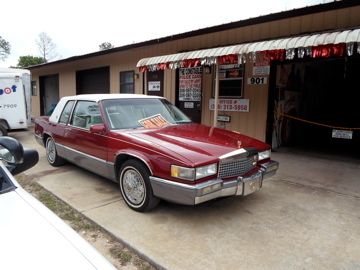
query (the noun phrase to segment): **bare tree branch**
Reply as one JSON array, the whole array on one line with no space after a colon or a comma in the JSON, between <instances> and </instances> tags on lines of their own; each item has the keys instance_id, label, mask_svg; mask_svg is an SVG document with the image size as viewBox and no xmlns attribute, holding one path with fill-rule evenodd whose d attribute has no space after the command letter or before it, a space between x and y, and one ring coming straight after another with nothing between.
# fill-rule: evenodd
<instances>
[{"instance_id":1,"label":"bare tree branch","mask_svg":"<svg viewBox=\"0 0 360 270\"><path fill-rule=\"evenodd\" d=\"M4 60L10 53L11 47L9 42L8 42L0 36L0 60Z\"/></svg>"},{"instance_id":2,"label":"bare tree branch","mask_svg":"<svg viewBox=\"0 0 360 270\"><path fill-rule=\"evenodd\" d=\"M57 55L56 51L55 50L56 46L53 42L51 38L44 32L40 33L38 38L36 41L38 48L42 58L46 60L44 61L47 62L52 59L54 59Z\"/></svg>"}]
</instances>

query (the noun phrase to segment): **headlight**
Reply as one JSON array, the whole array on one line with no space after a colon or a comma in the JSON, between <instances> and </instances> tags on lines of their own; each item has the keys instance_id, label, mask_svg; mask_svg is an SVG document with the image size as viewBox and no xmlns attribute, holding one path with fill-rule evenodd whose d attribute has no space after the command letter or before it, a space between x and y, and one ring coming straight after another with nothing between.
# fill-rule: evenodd
<instances>
[{"instance_id":1,"label":"headlight","mask_svg":"<svg viewBox=\"0 0 360 270\"><path fill-rule=\"evenodd\" d=\"M193 181L202 178L212 175L216 174L217 172L217 164L212 164L206 166L195 168L189 168L173 165L171 165L171 176L177 178Z\"/></svg>"},{"instance_id":2,"label":"headlight","mask_svg":"<svg viewBox=\"0 0 360 270\"><path fill-rule=\"evenodd\" d=\"M260 152L258 154L258 159L259 161L270 158L271 154L271 150L268 150Z\"/></svg>"},{"instance_id":3,"label":"headlight","mask_svg":"<svg viewBox=\"0 0 360 270\"><path fill-rule=\"evenodd\" d=\"M213 164L205 166L196 168L196 179L204 178L205 177L216 174L217 172L217 164Z\"/></svg>"},{"instance_id":4,"label":"headlight","mask_svg":"<svg viewBox=\"0 0 360 270\"><path fill-rule=\"evenodd\" d=\"M195 175L195 169L193 168L189 168L177 166L175 165L171 165L171 176L176 178L180 178L181 179L194 181Z\"/></svg>"}]
</instances>

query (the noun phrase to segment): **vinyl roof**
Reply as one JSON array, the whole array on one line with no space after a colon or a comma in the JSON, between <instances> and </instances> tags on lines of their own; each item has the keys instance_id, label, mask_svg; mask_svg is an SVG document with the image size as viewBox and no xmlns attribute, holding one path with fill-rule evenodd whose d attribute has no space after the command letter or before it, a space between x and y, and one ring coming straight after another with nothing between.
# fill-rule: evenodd
<instances>
[{"instance_id":1,"label":"vinyl roof","mask_svg":"<svg viewBox=\"0 0 360 270\"><path fill-rule=\"evenodd\" d=\"M163 97L147 95L137 94L82 94L80 95L63 97L62 99L71 100L80 100L95 101L97 102L101 100L118 99L152 99L156 98L157 99L163 99Z\"/></svg>"}]
</instances>

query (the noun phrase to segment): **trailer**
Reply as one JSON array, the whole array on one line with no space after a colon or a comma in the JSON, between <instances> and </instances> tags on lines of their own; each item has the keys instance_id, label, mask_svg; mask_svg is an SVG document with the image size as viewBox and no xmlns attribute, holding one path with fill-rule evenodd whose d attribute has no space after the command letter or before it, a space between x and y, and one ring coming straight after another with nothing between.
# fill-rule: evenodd
<instances>
[{"instance_id":1,"label":"trailer","mask_svg":"<svg viewBox=\"0 0 360 270\"><path fill-rule=\"evenodd\" d=\"M4 68L0 68L0 136L3 136L7 135L8 131L18 129L26 129L31 123L31 80L30 71L24 69Z\"/></svg>"}]
</instances>

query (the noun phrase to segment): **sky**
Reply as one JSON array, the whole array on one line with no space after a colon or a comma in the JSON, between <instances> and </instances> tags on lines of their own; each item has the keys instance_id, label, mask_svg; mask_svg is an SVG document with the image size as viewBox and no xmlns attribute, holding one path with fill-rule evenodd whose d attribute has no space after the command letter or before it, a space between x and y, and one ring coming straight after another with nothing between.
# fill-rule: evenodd
<instances>
[{"instance_id":1,"label":"sky","mask_svg":"<svg viewBox=\"0 0 360 270\"><path fill-rule=\"evenodd\" d=\"M29 55L40 56L36 43L39 33L44 32L51 38L56 47L57 56L56 60L98 51L100 43L109 42L116 47L168 36L221 24L237 21L301 7L330 2L331 0L225 0L183 0L179 1L169 0L139 0L135 1L107 0L63 0L59 1L39 0L14 0L1 2L1 11L0 36L9 42L11 46L11 53L5 61L0 61L0 67L17 66L19 56Z\"/></svg>"}]
</instances>

